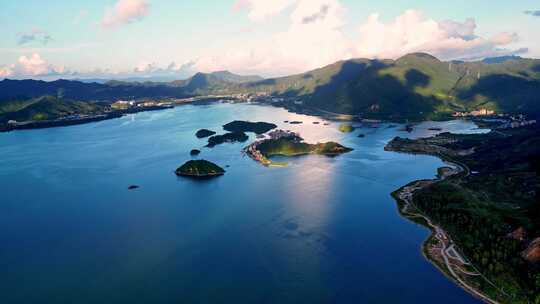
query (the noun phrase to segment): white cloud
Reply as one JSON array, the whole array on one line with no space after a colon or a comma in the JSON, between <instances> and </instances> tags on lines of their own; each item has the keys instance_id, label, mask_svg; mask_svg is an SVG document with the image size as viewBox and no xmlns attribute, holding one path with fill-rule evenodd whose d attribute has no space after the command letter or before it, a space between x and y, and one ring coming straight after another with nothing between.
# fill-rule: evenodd
<instances>
[{"instance_id":1,"label":"white cloud","mask_svg":"<svg viewBox=\"0 0 540 304\"><path fill-rule=\"evenodd\" d=\"M16 63L5 65L0 65L0 80L5 78L20 79L26 79L31 78L35 79L52 80L61 78L66 79L92 79L96 78L103 79L127 79L132 78L154 80L162 81L180 79L185 79L193 75L198 71L194 69L194 61L189 61L183 64L179 64L172 62L163 66L153 62L142 61L137 66L130 70L123 71L113 70L106 68L96 68L87 70L75 71L62 66L54 65L47 62L38 52L33 54L20 56Z\"/></svg>"},{"instance_id":2,"label":"white cloud","mask_svg":"<svg viewBox=\"0 0 540 304\"><path fill-rule=\"evenodd\" d=\"M10 66L5 65L7 66L0 66L0 79L11 77L13 75L13 71L14 65L8 65Z\"/></svg>"},{"instance_id":3,"label":"white cloud","mask_svg":"<svg viewBox=\"0 0 540 304\"><path fill-rule=\"evenodd\" d=\"M519 40L519 36L515 33L503 32L497 34L490 38L490 41L495 45L499 45L501 46L510 44Z\"/></svg>"},{"instance_id":4,"label":"white cloud","mask_svg":"<svg viewBox=\"0 0 540 304\"><path fill-rule=\"evenodd\" d=\"M119 0L114 6L115 7L107 8L104 16L101 22L101 25L108 28L114 27L139 21L148 15L150 11L150 6L148 2L144 0Z\"/></svg>"},{"instance_id":5,"label":"white cloud","mask_svg":"<svg viewBox=\"0 0 540 304\"><path fill-rule=\"evenodd\" d=\"M425 16L421 11L409 10L389 23L381 23L378 14L372 14L360 28L360 41L356 46L358 56L374 58L395 58L411 52L428 52L442 59L475 59L513 53L518 51L499 48L518 41L518 35L514 33L500 33L488 39L475 35L476 25L474 19L469 19L462 23L449 20L438 22Z\"/></svg>"},{"instance_id":6,"label":"white cloud","mask_svg":"<svg viewBox=\"0 0 540 304\"><path fill-rule=\"evenodd\" d=\"M144 62L140 62L134 69L134 72L137 73L150 73L155 71L159 68L155 62L150 62L142 61Z\"/></svg>"},{"instance_id":7,"label":"white cloud","mask_svg":"<svg viewBox=\"0 0 540 304\"><path fill-rule=\"evenodd\" d=\"M40 55L35 53L28 57L26 56L21 56L18 61L18 65L23 73L29 75L40 75L45 74L49 72L49 65L46 61L42 59Z\"/></svg>"},{"instance_id":8,"label":"white cloud","mask_svg":"<svg viewBox=\"0 0 540 304\"><path fill-rule=\"evenodd\" d=\"M290 23L287 30L268 37L262 37L254 47L221 51L219 55L211 54L202 57L195 61L195 68L204 71L222 70L226 69L241 73L256 73L268 75L282 75L300 72L320 67L338 61L354 57L394 59L411 52L427 52L444 60L453 59L479 59L485 57L524 53L526 49L508 49L509 45L517 41L519 37L516 33L500 33L488 38L481 37L476 34L477 25L474 19L468 19L463 22L449 20L437 21L416 10L408 10L389 22L382 22L379 14L372 14L363 22L359 24L357 32L351 37L345 32L346 18L346 10L339 0L254 1L254 0L236 2L237 7L247 8L250 19L260 21L276 14L291 6Z\"/></svg>"},{"instance_id":9,"label":"white cloud","mask_svg":"<svg viewBox=\"0 0 540 304\"><path fill-rule=\"evenodd\" d=\"M516 33L506 32L498 33L490 37L482 37L477 34L477 24L473 18L462 21L447 20L439 21L429 17L416 10L409 10L387 22L382 21L379 14L372 14L367 19L357 23L357 30L351 34L345 30L351 28L347 20L347 10L339 0L240 0L235 3L235 9L247 10L248 17L255 22L252 26L255 32L259 21L270 21L270 17L285 11L289 12L289 24L286 30L266 36L260 36L252 41L251 45L240 43L229 49L220 49L218 54L211 50L194 60L181 65L174 63L165 66L156 64L153 60L144 61L129 70L122 72L113 72L106 70L98 70L74 73L68 71L60 74L60 68L49 65L37 54L47 54L38 50L30 57L21 56L16 64L0 66L0 77L29 76L48 74L105 78L167 76L178 78L187 77L198 71L207 72L226 70L242 74L259 74L265 76L275 76L303 72L342 60L361 57L368 58L397 58L410 52L427 52L444 60L455 59L480 59L486 57L525 53L528 49L512 49L513 44L520 39ZM119 0L115 7L110 9L106 24L111 26L131 22L148 13L148 3L140 0Z\"/></svg>"},{"instance_id":10,"label":"white cloud","mask_svg":"<svg viewBox=\"0 0 540 304\"><path fill-rule=\"evenodd\" d=\"M317 67L345 58L349 58L354 55L353 46L350 41L345 35L342 29L345 24L345 9L338 0L296 0L289 18L290 24L287 30L269 37L265 37L258 41L255 47L250 48L234 49L222 51L219 55L210 54L195 60L194 68L200 71L209 72L219 70L230 70L238 73L247 74L281 75L294 72L298 72ZM276 8L264 11L267 16L269 12L275 12ZM250 14L257 10L256 6L251 8ZM259 2L249 1L254 5ZM258 15L266 15L262 13Z\"/></svg>"},{"instance_id":11,"label":"white cloud","mask_svg":"<svg viewBox=\"0 0 540 304\"><path fill-rule=\"evenodd\" d=\"M49 63L41 57L39 53L35 53L28 56L24 55L19 57L17 62L13 64L8 65L0 66L0 78L23 78L44 76L53 75L58 75L71 73L62 66L55 66Z\"/></svg>"}]
</instances>

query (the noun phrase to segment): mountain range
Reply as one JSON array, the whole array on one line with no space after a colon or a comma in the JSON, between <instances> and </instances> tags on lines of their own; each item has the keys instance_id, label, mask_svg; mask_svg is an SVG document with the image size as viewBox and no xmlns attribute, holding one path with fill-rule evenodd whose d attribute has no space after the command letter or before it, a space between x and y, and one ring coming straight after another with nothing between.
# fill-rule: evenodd
<instances>
[{"instance_id":1,"label":"mountain range","mask_svg":"<svg viewBox=\"0 0 540 304\"><path fill-rule=\"evenodd\" d=\"M442 61L425 53L413 53L394 60L355 59L340 61L321 68L297 75L267 79L256 76L241 76L225 71L210 73L198 73L188 79L169 82L145 82L109 81L105 83L87 83L79 81L61 80L49 82L34 80L0 80L0 114L10 110L23 108L10 106L47 95L56 96L61 99L91 102L99 101L110 102L120 99L153 98L163 97L178 98L214 94L262 93L303 101L304 107L348 114L359 114L364 117L399 120L406 119L416 120L445 118L455 111L468 111L484 109L507 113L523 113L537 115L540 111L540 60L517 57L490 58L476 62Z\"/></svg>"}]
</instances>

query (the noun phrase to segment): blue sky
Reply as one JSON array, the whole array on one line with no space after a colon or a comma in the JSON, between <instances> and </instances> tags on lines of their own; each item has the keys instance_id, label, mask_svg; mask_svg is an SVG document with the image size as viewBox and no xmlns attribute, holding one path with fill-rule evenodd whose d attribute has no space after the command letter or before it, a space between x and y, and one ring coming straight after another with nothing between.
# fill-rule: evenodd
<instances>
[{"instance_id":1,"label":"blue sky","mask_svg":"<svg viewBox=\"0 0 540 304\"><path fill-rule=\"evenodd\" d=\"M540 37L536 29L540 28L540 17L524 12L540 10L540 3L536 0L505 1L455 0L450 2L419 0L392 1L334 0L225 0L203 1L143 0L96 0L91 1L23 0L0 2L0 78L123 77L137 75L170 74L182 77L194 72L226 69L245 74L280 75L299 72L350 57L394 58L411 51L426 51L444 59L478 59L483 57L516 54L528 57L540 57Z\"/></svg>"}]
</instances>

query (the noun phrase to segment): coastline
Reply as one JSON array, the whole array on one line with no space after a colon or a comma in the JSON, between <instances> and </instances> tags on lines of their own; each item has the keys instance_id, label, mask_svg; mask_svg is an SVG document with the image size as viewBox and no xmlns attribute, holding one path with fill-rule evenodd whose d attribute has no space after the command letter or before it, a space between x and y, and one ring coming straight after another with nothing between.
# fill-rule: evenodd
<instances>
[{"instance_id":1,"label":"coastline","mask_svg":"<svg viewBox=\"0 0 540 304\"><path fill-rule=\"evenodd\" d=\"M465 165L437 154L429 153L413 153L415 154L432 155L438 157L451 167L442 167L445 168L450 168L450 172L434 179L426 180L416 180L398 189L391 194L398 204L398 211L400 215L409 220L425 227L431 231L431 233L421 246L423 256L441 272L445 276L474 297L486 303L493 304L502 304L496 300L493 299L484 292L467 281L467 279L476 278L480 278L499 289L471 264L466 257L459 253L459 249L447 232L439 226L433 223L431 219L416 208L413 201L415 192L434 184L445 180L449 178L455 178L463 174L467 177L470 173L469 168ZM401 153L410 153L410 152L395 150L389 150Z\"/></svg>"},{"instance_id":2,"label":"coastline","mask_svg":"<svg viewBox=\"0 0 540 304\"><path fill-rule=\"evenodd\" d=\"M210 95L206 96L192 97L178 100L167 105L161 105L129 108L124 110L118 110L109 112L105 112L91 116L87 116L75 119L68 119L62 118L51 120L21 122L14 125L0 122L0 133L9 132L18 130L41 129L49 128L70 126L102 121L111 119L120 118L126 115L138 113L171 109L182 105L209 102L215 102L223 99L226 100L231 100L232 97L228 96L219 96Z\"/></svg>"},{"instance_id":3,"label":"coastline","mask_svg":"<svg viewBox=\"0 0 540 304\"><path fill-rule=\"evenodd\" d=\"M62 118L53 120L33 121L21 122L14 125L5 124L5 127L0 127L0 133L5 132L9 132L19 130L42 129L58 127L62 127L78 125L107 120L112 119L120 118L126 115L144 112L163 110L173 108L172 106L151 106L153 107L136 108L132 109L115 111L107 113L98 114L90 116L86 116L75 119L62 119Z\"/></svg>"}]
</instances>

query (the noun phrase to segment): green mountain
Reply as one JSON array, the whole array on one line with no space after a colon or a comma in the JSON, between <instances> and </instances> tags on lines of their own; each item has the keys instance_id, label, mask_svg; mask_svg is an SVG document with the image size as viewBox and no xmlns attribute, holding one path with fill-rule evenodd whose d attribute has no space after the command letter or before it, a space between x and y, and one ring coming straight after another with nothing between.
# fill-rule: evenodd
<instances>
[{"instance_id":1,"label":"green mountain","mask_svg":"<svg viewBox=\"0 0 540 304\"><path fill-rule=\"evenodd\" d=\"M105 109L104 104L77 101L49 96L45 96L41 97L35 98L29 100L17 101L6 103L0 103L0 122L12 120L20 121L39 120L49 120L76 114L93 114L101 112Z\"/></svg>"},{"instance_id":2,"label":"green mountain","mask_svg":"<svg viewBox=\"0 0 540 304\"><path fill-rule=\"evenodd\" d=\"M132 82L112 81L102 84L63 80L48 82L32 80L0 80L0 105L8 103L15 111L19 103L25 104L30 99L46 95L61 96L67 99L85 101L111 101L122 99L173 97L180 98L201 95L220 95L244 93L263 93L304 101L301 107L345 114L359 114L364 117L396 120L447 119L453 112L486 109L507 113L527 113L536 115L540 113L540 60L515 57L490 59L478 62L443 62L428 54L416 53L404 56L396 60L381 60L355 59L342 61L305 73L284 77L260 80L257 76L240 76L224 71L212 73L198 73L189 79L170 82Z\"/></svg>"},{"instance_id":3,"label":"green mountain","mask_svg":"<svg viewBox=\"0 0 540 304\"><path fill-rule=\"evenodd\" d=\"M479 62L443 62L428 54L417 53L404 56L396 60L379 60L357 59L342 61L303 74L260 81L242 85L246 92L265 92L270 94L301 99L307 107L348 114L360 114L365 117L393 119L420 119L444 117L456 111L468 111L483 108L504 112L540 113L540 105L536 98L540 93L540 60L516 58L493 63Z\"/></svg>"},{"instance_id":4,"label":"green mountain","mask_svg":"<svg viewBox=\"0 0 540 304\"><path fill-rule=\"evenodd\" d=\"M213 72L209 74L211 75L226 82L235 83L245 83L259 81L263 80L263 78L259 76L255 75L239 75L232 73L228 71L216 71L218 72Z\"/></svg>"}]
</instances>

